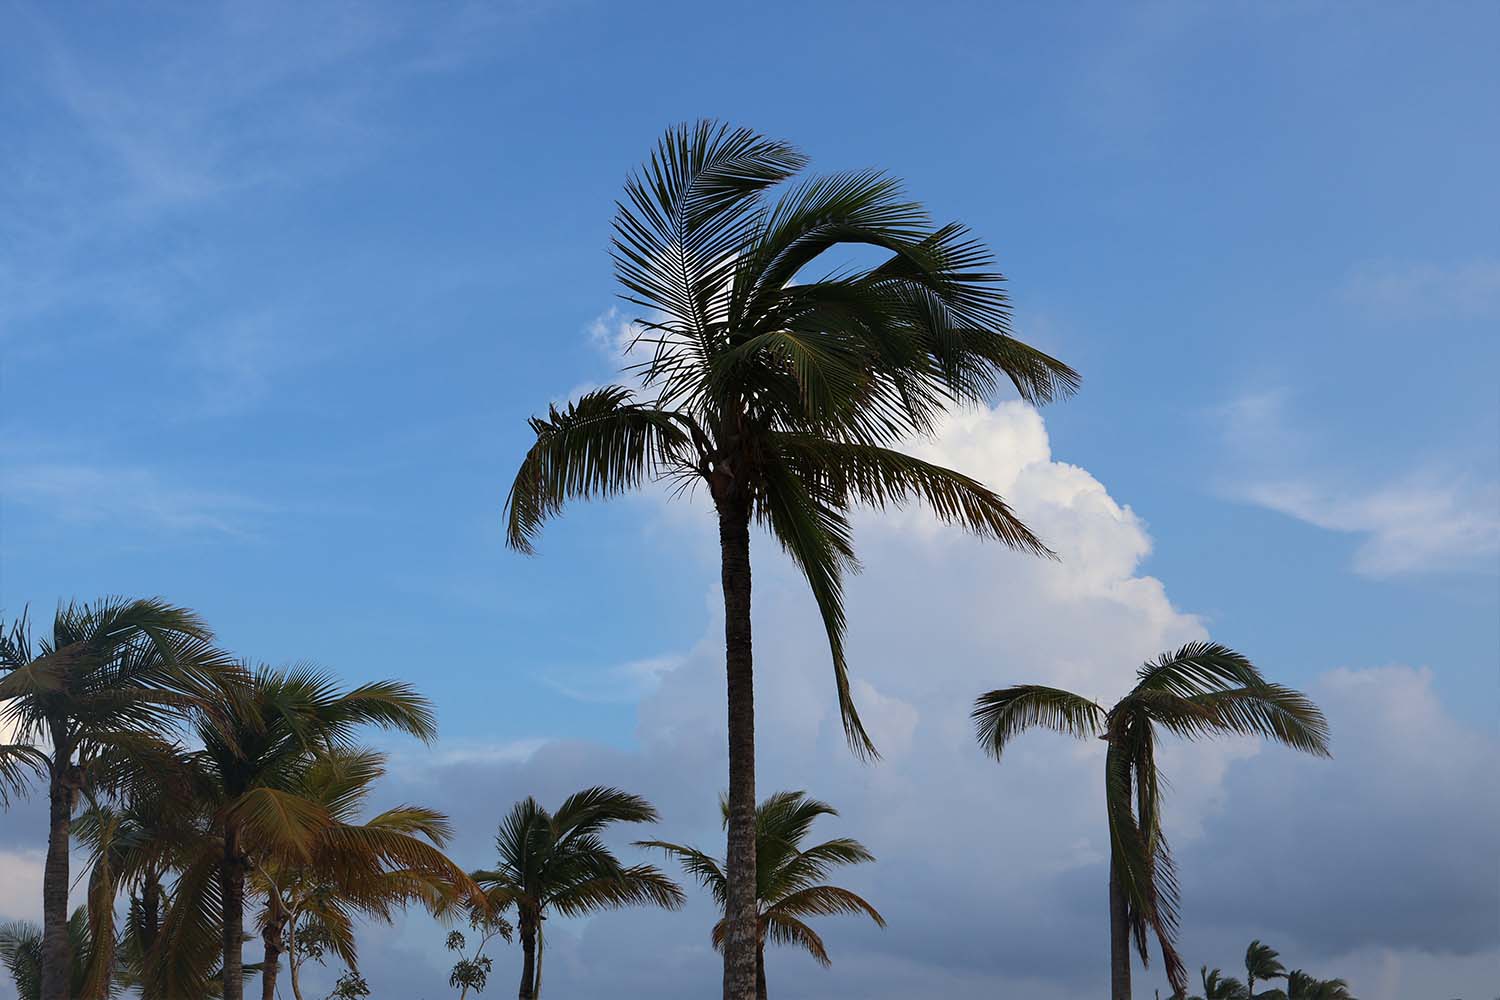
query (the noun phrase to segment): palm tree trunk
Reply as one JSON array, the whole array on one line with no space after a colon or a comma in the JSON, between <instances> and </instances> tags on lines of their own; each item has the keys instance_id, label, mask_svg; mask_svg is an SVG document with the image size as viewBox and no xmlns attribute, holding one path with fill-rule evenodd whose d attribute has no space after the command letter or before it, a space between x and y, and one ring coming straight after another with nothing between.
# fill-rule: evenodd
<instances>
[{"instance_id":1,"label":"palm tree trunk","mask_svg":"<svg viewBox=\"0 0 1500 1000\"><path fill-rule=\"evenodd\" d=\"M222 936L223 954L222 977L223 1000L243 1000L243 945L245 862L240 849L239 832L234 822L226 822L220 872L223 917L222 922Z\"/></svg>"},{"instance_id":2,"label":"palm tree trunk","mask_svg":"<svg viewBox=\"0 0 1500 1000\"><path fill-rule=\"evenodd\" d=\"M1116 858L1115 837L1112 828L1109 882L1111 1000L1131 1000L1131 969L1128 901ZM1130 788L1128 765L1121 756L1123 752L1113 739L1109 739L1106 759L1106 805L1113 817L1115 805L1110 799L1113 793L1110 777L1118 769L1123 769L1125 808L1129 808Z\"/></svg>"},{"instance_id":3,"label":"palm tree trunk","mask_svg":"<svg viewBox=\"0 0 1500 1000\"><path fill-rule=\"evenodd\" d=\"M262 931L262 939L264 946L264 956L261 973L262 989L262 1000L276 1000L275 988L279 973L280 956L283 950L282 939L283 921L271 916Z\"/></svg>"},{"instance_id":4,"label":"palm tree trunk","mask_svg":"<svg viewBox=\"0 0 1500 1000\"><path fill-rule=\"evenodd\" d=\"M1116 868L1116 862L1112 856L1110 864L1109 898L1110 918L1111 1000L1131 1000L1131 968L1128 914L1124 888Z\"/></svg>"},{"instance_id":5,"label":"palm tree trunk","mask_svg":"<svg viewBox=\"0 0 1500 1000\"><path fill-rule=\"evenodd\" d=\"M768 996L765 972L764 946L763 942L757 949L756 991L758 1000L767 1000Z\"/></svg>"},{"instance_id":6,"label":"palm tree trunk","mask_svg":"<svg viewBox=\"0 0 1500 1000\"><path fill-rule=\"evenodd\" d=\"M54 747L49 785L49 837L43 877L43 928L40 994L41 1000L69 1000L71 961L67 909L70 873L69 867L70 827L75 781L71 759L72 747L67 742L61 724L52 727Z\"/></svg>"},{"instance_id":7,"label":"palm tree trunk","mask_svg":"<svg viewBox=\"0 0 1500 1000\"><path fill-rule=\"evenodd\" d=\"M536 922L528 915L522 915L519 920L519 930L523 952L523 964L519 992L519 1000L531 1000L535 997L536 955Z\"/></svg>"},{"instance_id":8,"label":"palm tree trunk","mask_svg":"<svg viewBox=\"0 0 1500 1000\"><path fill-rule=\"evenodd\" d=\"M726 874L727 889L723 1000L752 1000L757 994L757 947L755 811L755 751L749 531L749 507L727 501L720 505L719 515L725 623L729 775Z\"/></svg>"}]
</instances>

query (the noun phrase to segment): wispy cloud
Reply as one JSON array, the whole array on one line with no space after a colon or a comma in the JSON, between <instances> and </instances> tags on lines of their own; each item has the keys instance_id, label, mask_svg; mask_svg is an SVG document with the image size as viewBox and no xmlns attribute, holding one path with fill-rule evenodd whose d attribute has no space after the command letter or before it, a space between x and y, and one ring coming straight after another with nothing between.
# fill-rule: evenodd
<instances>
[{"instance_id":1,"label":"wispy cloud","mask_svg":"<svg viewBox=\"0 0 1500 1000\"><path fill-rule=\"evenodd\" d=\"M1405 320L1443 316L1466 318L1500 317L1500 258L1481 257L1447 264L1378 262L1362 265L1351 274L1343 290L1344 297L1364 309L1391 318Z\"/></svg>"},{"instance_id":2,"label":"wispy cloud","mask_svg":"<svg viewBox=\"0 0 1500 1000\"><path fill-rule=\"evenodd\" d=\"M1500 483L1478 480L1465 470L1432 459L1392 479L1372 483L1338 468L1305 431L1296 429L1286 415L1288 403L1285 392L1267 391L1245 394L1221 411L1227 440L1237 459L1238 478L1229 485L1229 492L1239 498L1324 529L1359 536L1353 569L1371 577L1454 570L1500 571Z\"/></svg>"},{"instance_id":3,"label":"wispy cloud","mask_svg":"<svg viewBox=\"0 0 1500 1000\"><path fill-rule=\"evenodd\" d=\"M0 474L0 494L5 502L24 504L60 521L79 523L121 523L177 534L249 535L253 519L268 512L269 508L260 502L234 493L211 491L169 483L153 470L142 466L114 466L59 462L9 463Z\"/></svg>"}]
</instances>

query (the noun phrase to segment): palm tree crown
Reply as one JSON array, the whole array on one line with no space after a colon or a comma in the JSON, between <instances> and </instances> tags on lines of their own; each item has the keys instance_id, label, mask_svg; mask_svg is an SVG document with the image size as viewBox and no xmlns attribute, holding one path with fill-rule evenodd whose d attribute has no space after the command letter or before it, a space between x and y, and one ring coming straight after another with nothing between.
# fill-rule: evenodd
<instances>
[{"instance_id":1,"label":"palm tree crown","mask_svg":"<svg viewBox=\"0 0 1500 1000\"><path fill-rule=\"evenodd\" d=\"M1107 711L1092 700L1055 688L1025 684L989 692L978 699L973 713L980 745L997 760L1011 739L1027 729L1040 726L1084 738L1099 736L1107 741L1106 792L1111 849L1113 972L1116 994L1128 993L1129 961L1124 942L1132 937L1142 961L1148 961L1147 933L1157 938L1172 989L1186 992L1187 972L1174 946L1179 921L1177 876L1161 826L1161 785L1155 757L1159 730L1191 740L1218 735L1258 735L1315 755L1328 756L1328 728L1321 711L1300 692L1266 681L1246 657L1218 643L1196 642L1147 663L1138 670L1136 686Z\"/></svg>"},{"instance_id":2,"label":"palm tree crown","mask_svg":"<svg viewBox=\"0 0 1500 1000\"><path fill-rule=\"evenodd\" d=\"M554 814L530 797L516 803L500 826L496 841L499 863L495 868L473 872L473 879L486 891L493 914L515 905L524 963L519 995L524 999L536 996L540 980L541 924L550 911L575 917L601 910L648 904L675 910L684 902L683 890L652 865L623 865L602 839L603 832L614 823L654 823L657 811L641 797L612 788L592 787L569 796Z\"/></svg>"},{"instance_id":3,"label":"palm tree crown","mask_svg":"<svg viewBox=\"0 0 1500 1000\"><path fill-rule=\"evenodd\" d=\"M885 926L884 918L866 899L849 890L824 883L832 868L875 861L873 856L858 840L837 838L807 847L801 846L817 817L839 815L831 805L808 797L803 791L782 791L760 802L756 814L758 942L758 996L765 997L764 950L766 942L800 947L825 967L832 963L820 936L804 921L807 917L851 913L868 915L880 928ZM727 903L727 881L722 864L700 850L668 841L639 841L640 846L659 848L675 858L712 893L721 908ZM713 927L712 942L716 948L722 947L726 929L723 918ZM727 803L720 802L726 824L728 820Z\"/></svg>"},{"instance_id":4,"label":"palm tree crown","mask_svg":"<svg viewBox=\"0 0 1500 1000\"><path fill-rule=\"evenodd\" d=\"M1251 942L1247 948L1244 961L1247 977L1245 988L1247 997L1255 998L1254 988L1257 981L1266 982L1276 978L1285 978L1287 971L1279 959L1279 953L1257 939Z\"/></svg>"}]
</instances>

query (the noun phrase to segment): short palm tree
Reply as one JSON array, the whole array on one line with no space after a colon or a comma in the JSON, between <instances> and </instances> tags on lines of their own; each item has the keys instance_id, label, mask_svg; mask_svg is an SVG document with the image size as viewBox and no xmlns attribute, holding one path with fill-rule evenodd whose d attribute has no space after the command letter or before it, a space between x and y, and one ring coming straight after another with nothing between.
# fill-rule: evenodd
<instances>
[{"instance_id":1,"label":"short palm tree","mask_svg":"<svg viewBox=\"0 0 1500 1000\"><path fill-rule=\"evenodd\" d=\"M996 760L1014 736L1038 726L1084 738L1096 736L1106 741L1106 801L1110 839L1110 925L1112 1000L1130 1000L1130 939L1144 962L1148 962L1148 933L1156 936L1172 989L1186 992L1188 974L1174 946L1178 923L1178 882L1161 824L1161 785L1155 757L1159 730L1191 740L1221 735L1257 735L1318 756L1328 756L1328 727L1320 710L1300 692L1266 681L1246 657L1218 643L1195 642L1146 664L1137 671L1137 685L1109 710L1080 695L1050 687L1025 684L989 692L978 699L973 714L980 743Z\"/></svg>"},{"instance_id":2,"label":"short palm tree","mask_svg":"<svg viewBox=\"0 0 1500 1000\"><path fill-rule=\"evenodd\" d=\"M1254 988L1257 981L1268 982L1273 979L1287 977L1287 971L1279 959L1279 953L1257 939L1251 942L1247 948L1244 961L1247 977L1245 988L1247 997L1252 999L1256 996Z\"/></svg>"},{"instance_id":3,"label":"short palm tree","mask_svg":"<svg viewBox=\"0 0 1500 1000\"><path fill-rule=\"evenodd\" d=\"M496 843L499 864L493 869L477 871L471 876L486 892L490 912L497 915L513 905L517 911L516 927L523 949L523 966L518 995L522 1000L530 1000L539 994L544 944L541 925L551 911L570 917L633 905L655 905L670 909L680 908L684 900L682 889L652 865L624 866L602 840L603 831L615 823L654 823L658 813L646 800L614 788L592 787L569 796L553 814L530 797L516 803L499 828Z\"/></svg>"},{"instance_id":4,"label":"short palm tree","mask_svg":"<svg viewBox=\"0 0 1500 1000\"><path fill-rule=\"evenodd\" d=\"M147 965L146 996L167 999L204 994L219 955L224 1000L243 1000L244 907L249 873L310 860L335 822L326 805L300 793L299 784L313 760L330 748L350 748L355 732L366 724L399 731L430 741L437 731L430 704L405 683L381 680L342 692L328 673L303 665L281 670L261 666L248 675L247 683L226 691L196 728L202 748L188 757L206 827L195 854L184 862L173 889L173 901Z\"/></svg>"},{"instance_id":5,"label":"short palm tree","mask_svg":"<svg viewBox=\"0 0 1500 1000\"><path fill-rule=\"evenodd\" d=\"M1202 997L1193 1000L1246 1000L1248 993L1246 986L1234 977L1224 977L1219 969L1210 970L1204 966L1199 968L1203 991Z\"/></svg>"},{"instance_id":6,"label":"short palm tree","mask_svg":"<svg viewBox=\"0 0 1500 1000\"><path fill-rule=\"evenodd\" d=\"M353 921L357 917L390 923L398 910L415 902L436 913L482 899L480 889L440 850L451 837L451 824L440 812L408 804L385 810L363 822L357 821L376 783L385 774L385 756L371 750L333 748L315 756L294 782L293 793L324 808L330 822L316 833L305 855L267 859L250 877L256 894L266 900L259 922L265 953L261 965L263 1000L274 1000L281 953L286 953L292 991L297 1000L303 1000L299 973L307 952L299 946L299 936L313 935L322 949L334 952L352 971L359 968Z\"/></svg>"},{"instance_id":7,"label":"short palm tree","mask_svg":"<svg viewBox=\"0 0 1500 1000\"><path fill-rule=\"evenodd\" d=\"M653 480L706 488L718 521L724 606L729 763L728 891L724 998L749 1000L755 989L754 727L750 544L751 521L766 527L806 577L826 628L843 728L858 754L875 753L851 697L844 651L843 576L856 566L849 518L850 508L925 503L942 519L1033 554L1048 551L998 496L971 478L894 450L905 439L930 435L949 406L985 401L1006 381L1035 404L1071 393L1079 380L1069 367L1011 337L1008 305L986 249L960 224L933 225L922 207L904 197L897 181L874 171L844 173L803 181L769 201L767 191L797 175L807 159L791 145L706 121L669 130L644 168L629 179L614 221L616 271L628 301L648 311L639 340L651 355L633 369L642 391L608 385L530 422L536 437L507 496L507 544L529 553L542 524L571 500L614 495ZM877 251L884 259L870 268L849 264L850 247Z\"/></svg>"},{"instance_id":8,"label":"short palm tree","mask_svg":"<svg viewBox=\"0 0 1500 1000\"><path fill-rule=\"evenodd\" d=\"M1349 989L1348 983L1342 979L1320 980L1300 970L1294 970L1286 974L1288 985L1287 995L1288 1000L1355 1000Z\"/></svg>"},{"instance_id":9,"label":"short palm tree","mask_svg":"<svg viewBox=\"0 0 1500 1000\"><path fill-rule=\"evenodd\" d=\"M870 903L852 891L823 883L834 867L874 861L873 855L859 842L849 838L838 838L805 848L801 846L818 816L837 816L835 808L799 792L777 792L762 802L756 811L757 883L757 998L767 998L764 951L767 942L799 946L825 967L832 964L820 936L804 922L807 917L848 913L868 915L880 928L885 926L884 918ZM727 900L727 882L723 864L698 849L663 841L642 841L639 846L659 848L675 858L711 892L721 909ZM723 946L727 923L722 919L713 927L712 942L717 949ZM728 819L728 803L721 801L726 824Z\"/></svg>"},{"instance_id":10,"label":"short palm tree","mask_svg":"<svg viewBox=\"0 0 1500 1000\"><path fill-rule=\"evenodd\" d=\"M179 713L202 701L233 665L211 645L211 631L195 613L160 600L108 597L89 604L70 603L57 609L49 636L34 642L25 614L0 633L0 721L16 732L16 742L0 747L0 796L18 790L28 771L45 778L49 791L49 833L43 880L42 1000L66 1000L70 993L68 912L70 825L79 795L132 778L151 780L152 768L142 765L163 749L155 734L175 728Z\"/></svg>"},{"instance_id":11,"label":"short palm tree","mask_svg":"<svg viewBox=\"0 0 1500 1000\"><path fill-rule=\"evenodd\" d=\"M12 977L18 1000L41 1000L43 933L41 928L26 922L12 922L0 926L0 961ZM84 907L78 907L65 925L69 942L68 986L71 996L91 1000L105 1000L114 994L113 984L106 979L95 992L88 989L94 950L88 915Z\"/></svg>"}]
</instances>

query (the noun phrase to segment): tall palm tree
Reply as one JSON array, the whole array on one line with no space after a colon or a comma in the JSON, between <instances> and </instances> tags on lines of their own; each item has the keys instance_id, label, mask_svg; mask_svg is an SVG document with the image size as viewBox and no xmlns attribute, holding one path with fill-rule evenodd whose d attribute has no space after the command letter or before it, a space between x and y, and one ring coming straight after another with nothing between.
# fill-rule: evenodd
<instances>
[{"instance_id":1,"label":"tall palm tree","mask_svg":"<svg viewBox=\"0 0 1500 1000\"><path fill-rule=\"evenodd\" d=\"M265 903L259 921L265 952L261 965L263 1000L274 1000L281 953L286 953L293 995L301 1000L300 968L307 954L298 945L298 935L313 934L324 949L333 951L352 970L357 971L358 959L353 923L355 916L390 923L399 909L416 902L434 913L483 899L480 888L440 850L451 838L451 825L443 814L423 807L404 805L388 809L363 822L357 821L376 783L385 773L385 755L370 750L333 748L313 758L292 785L293 793L324 808L330 822L316 833L305 856L269 859L255 870L250 881Z\"/></svg>"},{"instance_id":2,"label":"tall palm tree","mask_svg":"<svg viewBox=\"0 0 1500 1000\"><path fill-rule=\"evenodd\" d=\"M357 730L367 724L404 732L428 742L435 736L436 725L429 702L404 683L380 680L343 692L329 674L305 664L285 669L255 668L244 685L227 691L196 728L202 748L188 756L206 821L205 834L193 856L185 862L173 888L173 901L147 965L146 995L165 999L203 994L211 977L215 952L221 957L223 1000L243 1000L244 907L249 873L310 860L335 821L324 804L299 794L298 784L313 760L330 748L349 748Z\"/></svg>"},{"instance_id":3,"label":"tall palm tree","mask_svg":"<svg viewBox=\"0 0 1500 1000\"><path fill-rule=\"evenodd\" d=\"M0 925L0 961L12 977L18 1000L40 1000L42 993L44 938L42 929L28 922L12 922ZM92 1000L105 1000L114 994L113 984L107 980L94 992L89 992L90 968L93 962L94 941L86 908L78 907L65 925L70 945L69 954L68 985L74 997L88 997Z\"/></svg>"},{"instance_id":4,"label":"tall palm tree","mask_svg":"<svg viewBox=\"0 0 1500 1000\"><path fill-rule=\"evenodd\" d=\"M1083 738L1098 737L1106 741L1105 786L1111 850L1109 886L1112 1000L1130 1000L1130 938L1144 963L1149 962L1148 933L1157 938L1171 987L1185 993L1188 975L1174 945L1178 924L1178 881L1161 825L1160 777L1155 758L1159 730L1190 740L1222 735L1257 735L1318 756L1329 756L1327 723L1319 709L1299 691L1266 681L1246 657L1218 643L1195 642L1145 664L1137 672L1137 685L1109 710L1077 694L1046 686L1018 685L980 695L973 713L980 744L998 760L1009 741L1024 730L1039 726Z\"/></svg>"},{"instance_id":5,"label":"tall palm tree","mask_svg":"<svg viewBox=\"0 0 1500 1000\"><path fill-rule=\"evenodd\" d=\"M474 872L472 877L486 891L490 912L498 914L513 905L517 912L516 927L523 947L523 966L518 995L521 1000L531 1000L539 994L543 947L542 924L550 911L574 917L606 909L648 904L676 910L685 900L681 889L653 865L624 866L602 840L603 830L616 823L655 823L658 813L646 800L614 788L592 787L569 796L553 814L530 797L516 803L499 828L496 840L498 867Z\"/></svg>"},{"instance_id":6,"label":"tall palm tree","mask_svg":"<svg viewBox=\"0 0 1500 1000\"><path fill-rule=\"evenodd\" d=\"M875 754L851 697L844 651L843 576L856 566L849 509L926 502L940 518L1030 553L1048 551L997 495L969 477L893 450L904 439L929 435L951 405L988 400L1005 380L1035 404L1073 392L1079 378L1069 367L1011 337L1008 305L986 249L960 224L937 225L886 175L866 170L804 180L770 200L768 191L797 174L808 161L797 149L746 130L705 122L669 130L641 171L629 178L614 221L614 260L627 300L648 311L639 339L651 356L632 368L641 391L608 385L530 422L536 436L507 497L507 542L528 553L542 525L571 499L610 496L661 479L683 490L702 484L713 504L719 531L725 623L729 806L724 998L748 1000L755 990L754 722L750 546L751 521L766 527L806 577L826 628L840 713L850 744L860 756ZM871 248L885 259L871 268L848 264L846 248Z\"/></svg>"},{"instance_id":7,"label":"tall palm tree","mask_svg":"<svg viewBox=\"0 0 1500 1000\"><path fill-rule=\"evenodd\" d=\"M823 883L834 867L874 861L873 855L859 842L849 838L838 838L805 848L801 846L818 816L837 816L836 809L801 792L777 792L758 805L756 815L757 897L757 998L767 1000L764 950L767 942L793 945L806 951L825 968L832 964L820 936L803 921L807 917L844 913L865 914L883 929L886 921L870 903L850 890ZM642 841L639 846L659 848L675 858L711 892L722 909L728 896L725 866L698 849L663 841ZM722 948L727 924L723 918L713 927L712 940L715 948ZM727 802L720 800L726 824L729 814Z\"/></svg>"},{"instance_id":8,"label":"tall palm tree","mask_svg":"<svg viewBox=\"0 0 1500 1000\"><path fill-rule=\"evenodd\" d=\"M49 790L49 833L43 880L42 1000L66 1000L70 994L68 912L70 825L79 794L128 779L151 780L152 768L139 766L161 750L155 734L175 728L178 713L202 700L232 666L211 644L211 631L195 613L160 600L107 597L88 604L72 603L58 607L49 635L34 642L25 613L0 634L0 724L16 732L16 742L0 747L0 796L18 790L27 771L44 778Z\"/></svg>"},{"instance_id":9,"label":"tall palm tree","mask_svg":"<svg viewBox=\"0 0 1500 1000\"><path fill-rule=\"evenodd\" d=\"M1246 951L1244 963L1247 974L1246 987L1246 995L1252 999L1256 996L1254 989L1257 980L1268 982L1273 979L1287 977L1287 971L1279 959L1279 953L1257 939L1252 941Z\"/></svg>"}]
</instances>

